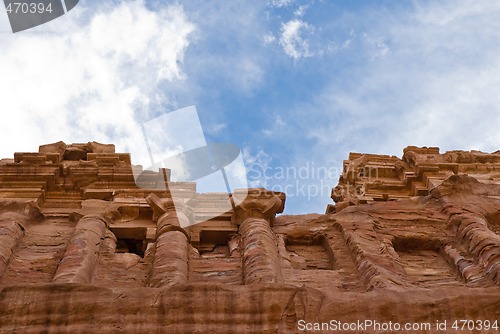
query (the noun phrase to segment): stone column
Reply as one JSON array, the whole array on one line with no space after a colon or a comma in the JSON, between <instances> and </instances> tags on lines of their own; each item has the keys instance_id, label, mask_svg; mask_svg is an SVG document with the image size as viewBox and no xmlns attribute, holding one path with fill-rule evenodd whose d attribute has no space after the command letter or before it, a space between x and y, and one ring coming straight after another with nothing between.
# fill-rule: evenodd
<instances>
[{"instance_id":1,"label":"stone column","mask_svg":"<svg viewBox=\"0 0 500 334\"><path fill-rule=\"evenodd\" d=\"M150 279L149 286L156 287L170 286L189 282L189 238L187 232L182 228L190 225L190 220L186 212L186 207L178 203L174 203L173 199L161 199L151 193L146 199L155 213L153 218L157 221L157 227L155 247L155 255Z\"/></svg>"},{"instance_id":2,"label":"stone column","mask_svg":"<svg viewBox=\"0 0 500 334\"><path fill-rule=\"evenodd\" d=\"M282 212L284 207L284 194L273 192L258 188L260 189L237 190L233 195L234 211L232 219L233 223L239 225L239 232L241 236L243 261L243 275L245 284L265 283L284 283L281 271L280 259L278 250L277 239L271 227L274 222L274 217L277 212Z\"/></svg>"},{"instance_id":3,"label":"stone column","mask_svg":"<svg viewBox=\"0 0 500 334\"><path fill-rule=\"evenodd\" d=\"M479 266L470 266L470 263L461 260L459 256L450 252L450 249L445 249L445 253L452 258L459 271L464 278L469 281L477 281L478 285L482 285L485 278L500 286L500 236L489 229L487 220L483 215L472 213L463 213L455 215L451 218L449 223L456 232L456 240L461 243L468 252L474 256ZM482 270L484 276L479 280L477 270L478 268Z\"/></svg>"},{"instance_id":4,"label":"stone column","mask_svg":"<svg viewBox=\"0 0 500 334\"><path fill-rule=\"evenodd\" d=\"M77 224L74 232L68 244L64 255L53 278L53 283L70 283L91 284L98 260L101 243L104 240L108 224L104 218L100 216L89 216L82 217Z\"/></svg>"},{"instance_id":5,"label":"stone column","mask_svg":"<svg viewBox=\"0 0 500 334\"><path fill-rule=\"evenodd\" d=\"M0 278L2 277L6 270L11 257L16 247L19 243L23 237L25 232L23 226L18 222L12 219L0 220Z\"/></svg>"},{"instance_id":6,"label":"stone column","mask_svg":"<svg viewBox=\"0 0 500 334\"><path fill-rule=\"evenodd\" d=\"M37 205L32 202L20 202L4 201L0 203L0 279L2 278L6 271L11 258L25 234L25 228L29 223L42 220L44 217L41 213Z\"/></svg>"}]
</instances>

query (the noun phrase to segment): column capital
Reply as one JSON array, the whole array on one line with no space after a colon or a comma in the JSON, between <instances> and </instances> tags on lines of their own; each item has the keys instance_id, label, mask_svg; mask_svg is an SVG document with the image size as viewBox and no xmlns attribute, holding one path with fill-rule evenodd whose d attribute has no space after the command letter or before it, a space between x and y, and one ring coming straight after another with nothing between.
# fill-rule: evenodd
<instances>
[{"instance_id":1,"label":"column capital","mask_svg":"<svg viewBox=\"0 0 500 334\"><path fill-rule=\"evenodd\" d=\"M171 198L161 198L154 194L155 193L150 193L145 199L152 209L153 211L153 221L158 221L159 218L164 214L169 211L175 211L175 207L174 202Z\"/></svg>"},{"instance_id":2,"label":"column capital","mask_svg":"<svg viewBox=\"0 0 500 334\"><path fill-rule=\"evenodd\" d=\"M231 197L234 210L232 217L232 223L238 225L244 222L248 218L261 218L267 220L271 226L273 225L275 216L278 213L283 212L285 203L286 196L285 193L270 191L263 188L252 188L248 189L239 189L235 190Z\"/></svg>"},{"instance_id":3,"label":"column capital","mask_svg":"<svg viewBox=\"0 0 500 334\"><path fill-rule=\"evenodd\" d=\"M163 215L169 212L173 212L182 213L191 218L193 211L191 207L184 202L180 200L174 200L169 197L165 198L161 198L154 194L155 193L150 193L146 198L147 203L149 204L153 211L153 221L157 222Z\"/></svg>"},{"instance_id":4,"label":"column capital","mask_svg":"<svg viewBox=\"0 0 500 334\"><path fill-rule=\"evenodd\" d=\"M153 219L157 224L157 237L162 234L171 231L179 231L185 234L189 240L189 235L186 229L193 223L193 218L192 209L181 201L175 201L171 198L161 198L152 193L145 198L153 211Z\"/></svg>"}]
</instances>

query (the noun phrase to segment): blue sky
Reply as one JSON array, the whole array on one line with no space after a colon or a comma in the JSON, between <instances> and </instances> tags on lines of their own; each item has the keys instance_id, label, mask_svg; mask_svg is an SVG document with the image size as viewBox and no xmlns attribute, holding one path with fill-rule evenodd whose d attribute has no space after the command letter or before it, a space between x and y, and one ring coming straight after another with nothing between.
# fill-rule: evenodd
<instances>
[{"instance_id":1,"label":"blue sky","mask_svg":"<svg viewBox=\"0 0 500 334\"><path fill-rule=\"evenodd\" d=\"M36 151L39 144L62 140L69 142L101 141L115 143L118 150L132 152L135 163L148 164L139 124L170 111L195 105L208 142L234 143L240 147L247 167L249 185L287 191L286 213L322 212L331 201L329 191L337 182L338 172L350 151L399 155L407 145L439 146L442 151L457 149L492 151L500 149L500 94L500 4L492 1L372 1L280 0L258 1L83 1L69 13L45 25L17 34L10 33L6 13L0 10L0 109L2 113L0 155L8 158L16 151Z\"/></svg>"}]
</instances>

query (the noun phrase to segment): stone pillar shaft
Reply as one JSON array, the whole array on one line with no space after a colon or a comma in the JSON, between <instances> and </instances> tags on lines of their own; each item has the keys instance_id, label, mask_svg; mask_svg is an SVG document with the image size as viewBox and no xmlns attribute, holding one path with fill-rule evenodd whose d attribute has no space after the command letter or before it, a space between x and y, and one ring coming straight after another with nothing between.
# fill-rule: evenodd
<instances>
[{"instance_id":1,"label":"stone pillar shaft","mask_svg":"<svg viewBox=\"0 0 500 334\"><path fill-rule=\"evenodd\" d=\"M93 278L99 255L100 245L105 236L107 224L101 217L84 216L77 224L72 237L69 242L64 255L53 278L53 283L73 283L90 284Z\"/></svg>"},{"instance_id":2,"label":"stone pillar shaft","mask_svg":"<svg viewBox=\"0 0 500 334\"><path fill-rule=\"evenodd\" d=\"M187 217L184 213L175 211L175 209L165 213L158 221L157 226L156 251L149 285L153 287L171 286L171 285L188 283L189 259L189 242L185 231L179 227L189 225L189 221ZM183 221L182 225L179 221Z\"/></svg>"},{"instance_id":3,"label":"stone pillar shaft","mask_svg":"<svg viewBox=\"0 0 500 334\"><path fill-rule=\"evenodd\" d=\"M20 224L15 221L9 220L0 221L0 278L2 277L6 270L11 257L16 247L24 235L24 229Z\"/></svg>"},{"instance_id":4,"label":"stone pillar shaft","mask_svg":"<svg viewBox=\"0 0 500 334\"><path fill-rule=\"evenodd\" d=\"M277 239L271 227L274 222L275 216L277 212L283 212L285 198L285 194L276 192L268 191L263 188L248 189L236 190L232 195L234 211L232 217L232 222L239 226L239 232L241 236L241 240L243 260L243 280L245 284L272 283L284 283L282 274Z\"/></svg>"},{"instance_id":5,"label":"stone pillar shaft","mask_svg":"<svg viewBox=\"0 0 500 334\"><path fill-rule=\"evenodd\" d=\"M267 221L261 218L247 218L240 226L240 232L242 237L243 255L243 264L244 284L263 283L283 283L280 261L278 251L276 238Z\"/></svg>"},{"instance_id":6,"label":"stone pillar shaft","mask_svg":"<svg viewBox=\"0 0 500 334\"><path fill-rule=\"evenodd\" d=\"M476 214L462 214L452 218L451 223L456 226L457 232L456 239L462 242L467 249L476 259L480 268L484 271L484 277L491 280L495 285L500 285L500 237L488 228L488 222L484 216ZM458 268L465 276L465 268Z\"/></svg>"}]
</instances>

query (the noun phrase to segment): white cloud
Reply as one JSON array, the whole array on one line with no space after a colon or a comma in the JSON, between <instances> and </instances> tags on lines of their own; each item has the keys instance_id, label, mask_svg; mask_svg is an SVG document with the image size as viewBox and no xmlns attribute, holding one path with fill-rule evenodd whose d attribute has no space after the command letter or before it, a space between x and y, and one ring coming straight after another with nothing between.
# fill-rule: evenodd
<instances>
[{"instance_id":1,"label":"white cloud","mask_svg":"<svg viewBox=\"0 0 500 334\"><path fill-rule=\"evenodd\" d=\"M271 33L266 33L263 37L264 43L267 44L271 44L275 42L276 41L276 37Z\"/></svg>"},{"instance_id":2,"label":"white cloud","mask_svg":"<svg viewBox=\"0 0 500 334\"><path fill-rule=\"evenodd\" d=\"M277 135L275 134L283 133L284 130L286 130L287 124L283 119L282 115L277 114L269 117L269 127L265 128L261 131L262 135L266 137L272 137Z\"/></svg>"},{"instance_id":3,"label":"white cloud","mask_svg":"<svg viewBox=\"0 0 500 334\"><path fill-rule=\"evenodd\" d=\"M247 172L244 160L241 152L236 159L228 165L224 167L224 169L228 182L231 191L234 191L236 189L248 188L249 186L247 179Z\"/></svg>"},{"instance_id":4,"label":"white cloud","mask_svg":"<svg viewBox=\"0 0 500 334\"><path fill-rule=\"evenodd\" d=\"M235 67L237 71L240 75L234 78L234 80L242 91L243 92L249 93L259 86L262 81L264 76L264 72L258 61L257 61L251 57L246 56L240 58L238 62L236 62Z\"/></svg>"},{"instance_id":5,"label":"white cloud","mask_svg":"<svg viewBox=\"0 0 500 334\"><path fill-rule=\"evenodd\" d=\"M390 51L390 49L382 38L377 38L370 35L366 33L364 33L363 37L368 46L371 50L369 51L370 53L370 59L373 61L386 56ZM343 45L344 48L348 48L351 42L350 40L346 40Z\"/></svg>"},{"instance_id":6,"label":"white cloud","mask_svg":"<svg viewBox=\"0 0 500 334\"><path fill-rule=\"evenodd\" d=\"M306 11L309 6L310 5L301 5L294 11L294 15L297 17L303 17Z\"/></svg>"},{"instance_id":7,"label":"white cloud","mask_svg":"<svg viewBox=\"0 0 500 334\"><path fill-rule=\"evenodd\" d=\"M291 114L286 118L288 125L280 134L284 150L293 160L292 166L299 166L306 161L314 161L317 166L340 166L350 151L358 152L401 155L404 147L409 145L426 146L439 146L442 151L457 149L469 150L474 149L490 152L500 149L500 60L500 22L498 18L500 5L485 1L464 1L429 2L416 8L355 13L346 18L349 22L339 22L339 26L357 32L349 34L351 42L341 51L331 56L346 66L341 68L332 64L329 72L319 78L327 82L314 96L293 107ZM322 211L329 198L318 196L308 201L301 199L288 208L295 212L309 210ZM325 56L322 68L328 68L330 59ZM343 33L337 30L337 37ZM312 22L318 27L320 22ZM292 205L291 196L288 201Z\"/></svg>"},{"instance_id":8,"label":"white cloud","mask_svg":"<svg viewBox=\"0 0 500 334\"><path fill-rule=\"evenodd\" d=\"M278 8L287 7L291 5L294 1L295 0L273 0L270 2L270 6Z\"/></svg>"},{"instance_id":9,"label":"white cloud","mask_svg":"<svg viewBox=\"0 0 500 334\"><path fill-rule=\"evenodd\" d=\"M189 37L194 28L180 6L166 6L155 12L149 10L142 1L116 3L113 7L88 8L80 4L68 14L34 30L3 36L0 46L0 91L4 92L0 104L3 120L0 126L3 138L10 138L0 143L0 157L12 156L13 150L35 151L40 144L61 140L68 142L84 142L93 140L116 144L118 150L132 152L135 161L148 159L138 121L148 121L148 109L158 101L169 102L167 95L159 96L157 90L162 82L184 79L181 67L184 53L189 44ZM144 114L143 118L138 118L137 114Z\"/></svg>"},{"instance_id":10,"label":"white cloud","mask_svg":"<svg viewBox=\"0 0 500 334\"><path fill-rule=\"evenodd\" d=\"M271 177L268 173L271 168L270 165L273 159L262 149L258 149L254 154L252 148L248 147L244 147L242 151L242 155L246 168L247 180L249 187L266 187L267 185L268 178Z\"/></svg>"},{"instance_id":11,"label":"white cloud","mask_svg":"<svg viewBox=\"0 0 500 334\"><path fill-rule=\"evenodd\" d=\"M227 129L227 124L225 123L217 123L219 124L215 124L207 126L204 127L204 131L211 135L218 135L222 133L222 131Z\"/></svg>"},{"instance_id":12,"label":"white cloud","mask_svg":"<svg viewBox=\"0 0 500 334\"><path fill-rule=\"evenodd\" d=\"M301 36L301 32L306 31L312 31L313 29L311 25L299 19L294 19L282 24L281 33L280 44L286 54L295 60L302 58L313 56L312 55L309 50L309 46L308 41Z\"/></svg>"},{"instance_id":13,"label":"white cloud","mask_svg":"<svg viewBox=\"0 0 500 334\"><path fill-rule=\"evenodd\" d=\"M349 81L340 82L332 77L331 85L318 95L313 105L309 105L306 109L323 110L324 124L309 131L309 136L317 139L320 147L343 147L347 150L385 153L401 155L402 148L408 145L439 146L444 150L455 149L476 149L493 152L499 148L500 100L500 62L497 56L500 52L499 34L500 22L496 19L500 6L490 6L489 2L454 1L441 4L428 4L408 13L395 13L392 18L374 22L371 34L362 47L350 51L364 54L366 59L374 61L360 62ZM387 45L385 40L391 43L390 53Z\"/></svg>"},{"instance_id":14,"label":"white cloud","mask_svg":"<svg viewBox=\"0 0 500 334\"><path fill-rule=\"evenodd\" d=\"M209 95L211 108L225 97L216 96L229 85L232 94L241 94L246 97L254 94L263 81L265 74L264 67L269 61L267 52L269 49L262 49L265 42L264 36L268 30L265 13L267 2L251 2L239 0L220 2L215 5L211 1L199 2L183 2L183 5L191 20L196 23L197 30L192 34L193 46L187 55L185 72L190 75L185 92L190 103L198 103ZM221 83L217 85L206 85L206 81ZM180 86L176 85L176 89Z\"/></svg>"}]
</instances>

